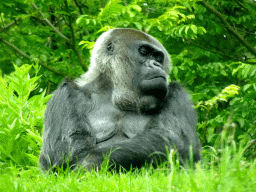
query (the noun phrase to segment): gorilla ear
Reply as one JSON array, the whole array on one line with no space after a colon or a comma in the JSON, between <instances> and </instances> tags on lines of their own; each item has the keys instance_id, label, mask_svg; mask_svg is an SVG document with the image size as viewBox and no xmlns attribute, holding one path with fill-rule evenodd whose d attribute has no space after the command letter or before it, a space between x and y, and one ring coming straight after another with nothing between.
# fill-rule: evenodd
<instances>
[{"instance_id":1,"label":"gorilla ear","mask_svg":"<svg viewBox=\"0 0 256 192\"><path fill-rule=\"evenodd\" d=\"M111 42L110 42L107 47L107 50L110 55L113 55L114 47L113 43Z\"/></svg>"}]
</instances>

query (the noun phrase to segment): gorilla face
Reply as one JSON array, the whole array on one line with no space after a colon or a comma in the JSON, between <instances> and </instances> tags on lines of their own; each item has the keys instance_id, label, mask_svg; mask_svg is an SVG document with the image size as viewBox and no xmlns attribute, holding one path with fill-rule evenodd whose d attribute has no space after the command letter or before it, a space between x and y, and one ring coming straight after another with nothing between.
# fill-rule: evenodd
<instances>
[{"instance_id":1,"label":"gorilla face","mask_svg":"<svg viewBox=\"0 0 256 192\"><path fill-rule=\"evenodd\" d=\"M163 68L163 63L165 58L164 52L159 48L153 45L146 42L140 42L138 43L137 44L137 49L134 49L138 52L137 53L136 57L138 58L137 75L135 82L137 81L138 85L138 88L141 94L145 96L153 96L157 98L158 100L162 100L167 94L167 77L166 73Z\"/></svg>"},{"instance_id":2,"label":"gorilla face","mask_svg":"<svg viewBox=\"0 0 256 192\"><path fill-rule=\"evenodd\" d=\"M102 34L96 42L92 52L91 63L89 70L78 84L81 86L94 81L99 82L99 79L105 86L110 81L112 96L111 94L112 103L118 108L124 111L130 111L147 112L161 107L161 104L166 97L168 88L167 80L171 64L171 61L168 53L160 42L151 36L143 32L132 29L112 29Z\"/></svg>"}]
</instances>

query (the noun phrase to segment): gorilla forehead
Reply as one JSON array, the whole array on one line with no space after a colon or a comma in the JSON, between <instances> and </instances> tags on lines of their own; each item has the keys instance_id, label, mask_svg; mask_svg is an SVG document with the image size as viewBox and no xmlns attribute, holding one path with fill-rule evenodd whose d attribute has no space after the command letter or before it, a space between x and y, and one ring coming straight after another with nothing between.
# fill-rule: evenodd
<instances>
[{"instance_id":1,"label":"gorilla forehead","mask_svg":"<svg viewBox=\"0 0 256 192\"><path fill-rule=\"evenodd\" d=\"M117 29L113 29L112 32L111 32L114 37L118 37L129 40L129 41L133 40L132 41L140 40L149 41L153 39L151 38L150 37L150 36L145 33L144 33L140 31L138 31L134 29L130 29L122 28L124 29L118 28Z\"/></svg>"},{"instance_id":2,"label":"gorilla forehead","mask_svg":"<svg viewBox=\"0 0 256 192\"><path fill-rule=\"evenodd\" d=\"M108 43L111 42L119 41L120 40L126 44L124 45L128 45L132 44L137 41L143 41L148 42L154 45L163 50L165 50L161 43L151 36L141 31L135 30L136 29L124 28L118 28L110 30L110 34L109 37L111 37L108 41Z\"/></svg>"}]
</instances>

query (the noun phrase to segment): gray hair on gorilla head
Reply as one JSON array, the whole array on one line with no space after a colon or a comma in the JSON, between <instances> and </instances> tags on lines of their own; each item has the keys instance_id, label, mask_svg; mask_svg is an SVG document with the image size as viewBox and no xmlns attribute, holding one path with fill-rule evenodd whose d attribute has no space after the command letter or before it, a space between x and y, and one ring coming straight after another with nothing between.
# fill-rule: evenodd
<instances>
[{"instance_id":1,"label":"gray hair on gorilla head","mask_svg":"<svg viewBox=\"0 0 256 192\"><path fill-rule=\"evenodd\" d=\"M165 49L160 42L151 36L143 32L134 29L122 28L115 28L117 29L112 29L105 32L98 38L95 44L92 52L90 65L89 69L86 73L76 80L76 83L81 87L88 83L89 83L96 79L100 75L105 73L109 75L111 79L115 86L118 86L120 90L127 92L127 88L131 87L131 82L133 75L133 66L137 64L135 62L133 59L133 55L129 49L128 45L135 41L142 40L149 42L162 49L166 55L163 68L168 76L171 65L171 61L170 57L168 53ZM112 42L114 42L114 54L110 56L107 50L107 46Z\"/></svg>"}]
</instances>

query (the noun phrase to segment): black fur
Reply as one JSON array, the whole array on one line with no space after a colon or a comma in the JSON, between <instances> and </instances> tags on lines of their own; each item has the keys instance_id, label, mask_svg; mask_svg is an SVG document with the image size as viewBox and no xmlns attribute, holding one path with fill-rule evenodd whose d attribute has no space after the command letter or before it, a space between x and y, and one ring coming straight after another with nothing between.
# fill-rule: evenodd
<instances>
[{"instance_id":1,"label":"black fur","mask_svg":"<svg viewBox=\"0 0 256 192\"><path fill-rule=\"evenodd\" d=\"M190 158L190 145L193 149L194 162L200 161L200 143L195 129L196 125L196 115L188 95L177 82L168 85L168 76L170 64L169 54L157 40L145 33L131 29L114 29L103 34L96 43L92 55L90 68L80 82L75 82L67 80L60 85L49 102L45 115L45 125L43 141L43 146L40 157L40 163L43 170L55 169L61 166L75 168L78 164L89 170L93 167L99 168L103 160L103 155L110 155L110 164L127 169L131 166L140 167L147 163L157 164L166 160L166 149L177 149L182 165Z\"/></svg>"},{"instance_id":2,"label":"black fur","mask_svg":"<svg viewBox=\"0 0 256 192\"><path fill-rule=\"evenodd\" d=\"M120 142L103 146L98 146L96 137L90 131L92 128L86 115L95 107L90 98L90 91L79 89L73 81L66 81L56 90L53 97L48 104L45 119L44 144L40 158L40 162L42 169L47 170L51 168L58 167L66 163L66 159L69 158L70 166L78 164L83 164L83 162L90 153L88 160L88 167L95 165L101 165L103 158L102 154L108 154L111 149L115 151L111 152L110 163L114 163L119 166L129 169L131 165L134 167L140 167L147 163L159 162L159 157L165 160L166 146L170 149L174 147L178 149L178 153L182 164L189 158L189 146L192 145L194 150L194 162L200 161L200 145L197 134L195 130L196 122L196 113L192 107L187 92L186 94L178 83L171 83L168 88L168 95L165 101L165 105L157 115L144 115L151 117L146 126L144 131L138 134L134 137L130 139L120 140ZM164 155L159 156L159 152Z\"/></svg>"}]
</instances>

